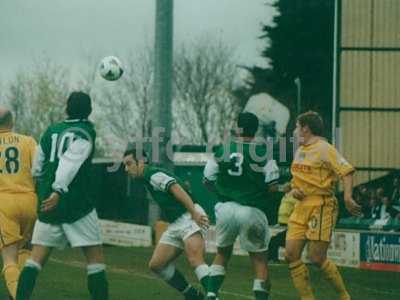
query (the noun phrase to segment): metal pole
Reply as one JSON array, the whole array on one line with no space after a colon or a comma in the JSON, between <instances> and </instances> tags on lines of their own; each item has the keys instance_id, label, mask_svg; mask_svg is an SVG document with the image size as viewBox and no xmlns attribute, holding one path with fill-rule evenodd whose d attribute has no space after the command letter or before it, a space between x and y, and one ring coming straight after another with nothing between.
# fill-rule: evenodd
<instances>
[{"instance_id":1,"label":"metal pole","mask_svg":"<svg viewBox=\"0 0 400 300\"><path fill-rule=\"evenodd\" d=\"M339 23L338 0L335 0L334 17L334 27L333 58L333 71L332 86L333 90L332 95L332 144L337 146L337 139L336 130L337 124L336 120L337 116L337 95L338 91L337 90L338 86L337 77L338 67L337 69L338 51L337 47L338 45L338 29Z\"/></svg>"},{"instance_id":2,"label":"metal pole","mask_svg":"<svg viewBox=\"0 0 400 300\"><path fill-rule=\"evenodd\" d=\"M294 81L295 85L296 83L297 93L297 102L296 106L297 110L297 114L298 116L301 112L301 81L299 77L295 77L297 78Z\"/></svg>"},{"instance_id":3,"label":"metal pole","mask_svg":"<svg viewBox=\"0 0 400 300\"><path fill-rule=\"evenodd\" d=\"M159 163L168 168L172 167L171 156L169 160L168 158L166 146L171 136L171 112L172 90L173 64L173 0L156 0L155 41L155 65L154 88L155 103L154 108L154 124L153 129L161 131L159 136L162 138L158 144L158 149L152 149L159 152L152 156L157 159ZM152 137L157 139L157 136Z\"/></svg>"}]
</instances>

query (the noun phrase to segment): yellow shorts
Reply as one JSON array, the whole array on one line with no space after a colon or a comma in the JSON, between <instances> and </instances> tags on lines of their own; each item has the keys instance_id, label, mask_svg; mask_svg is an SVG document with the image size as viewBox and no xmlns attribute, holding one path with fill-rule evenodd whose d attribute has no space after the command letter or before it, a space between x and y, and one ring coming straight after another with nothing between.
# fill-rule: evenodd
<instances>
[{"instance_id":1,"label":"yellow shorts","mask_svg":"<svg viewBox=\"0 0 400 300\"><path fill-rule=\"evenodd\" d=\"M22 194L0 194L0 250L4 247L21 241L26 242L30 241L32 234L34 224L36 220L36 211L37 199L36 194L32 193Z\"/></svg>"},{"instance_id":2,"label":"yellow shorts","mask_svg":"<svg viewBox=\"0 0 400 300\"><path fill-rule=\"evenodd\" d=\"M321 241L330 242L332 233L335 226L338 214L338 206L337 199L333 197L323 196L312 196L304 199L298 202L291 216L290 217L288 225L287 240L302 240Z\"/></svg>"}]
</instances>

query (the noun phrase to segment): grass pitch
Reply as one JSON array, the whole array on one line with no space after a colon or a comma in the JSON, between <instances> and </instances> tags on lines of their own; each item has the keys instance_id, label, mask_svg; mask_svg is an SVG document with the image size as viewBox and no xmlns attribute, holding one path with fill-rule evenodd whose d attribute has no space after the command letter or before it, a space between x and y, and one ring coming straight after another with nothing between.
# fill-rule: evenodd
<instances>
[{"instance_id":1,"label":"grass pitch","mask_svg":"<svg viewBox=\"0 0 400 300\"><path fill-rule=\"evenodd\" d=\"M165 300L184 299L147 270L147 263L151 255L152 249L146 248L128 248L106 247L105 252L108 269L108 276L110 288L110 300ZM63 300L68 299L73 300L90 299L86 286L86 274L83 256L79 251L70 249L62 252L55 251L51 259L39 276L34 293L34 300ZM353 300L383 300L400 299L400 273L377 272L344 268L340 268ZM229 268L227 277L222 288L220 300L234 300L253 299L251 290L252 284L252 274L248 257L233 257ZM285 264L270 265L270 271L272 282L272 300L293 300L298 299L291 281ZM338 299L317 270L310 268L312 281L315 293L316 299L331 300ZM178 268L184 272L193 284L198 282L183 256L177 262ZM4 280L1 280L0 289L0 299L7 299ZM206 261L211 262L213 256L208 256Z\"/></svg>"}]
</instances>

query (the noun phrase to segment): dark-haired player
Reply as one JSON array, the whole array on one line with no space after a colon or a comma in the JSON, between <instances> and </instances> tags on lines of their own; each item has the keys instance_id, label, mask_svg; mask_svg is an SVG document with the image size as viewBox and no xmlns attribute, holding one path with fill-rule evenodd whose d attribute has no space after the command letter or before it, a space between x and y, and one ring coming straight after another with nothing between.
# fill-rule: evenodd
<instances>
[{"instance_id":1,"label":"dark-haired player","mask_svg":"<svg viewBox=\"0 0 400 300\"><path fill-rule=\"evenodd\" d=\"M289 268L293 282L302 300L315 300L310 284L308 270L300 257L307 241L309 246L309 258L322 272L336 291L340 300L351 300L350 296L347 291L342 278L335 264L327 258L327 251L330 243L333 230L335 226L338 213L338 204L335 195L335 186L338 178L342 178L344 190L344 198L346 207L350 213L358 216L361 212L361 208L352 198L352 178L355 170L337 150L323 138L323 120L318 113L311 111L300 115L297 119L295 134L299 140L300 146L297 150L291 168L293 178L291 184L291 195L299 200L289 220L286 241L286 258L289 263Z\"/></svg>"},{"instance_id":2,"label":"dark-haired player","mask_svg":"<svg viewBox=\"0 0 400 300\"><path fill-rule=\"evenodd\" d=\"M53 248L64 248L68 243L73 247L80 247L85 255L87 264L88 288L91 295L91 299L100 300L108 299L108 285L106 277L102 248L102 241L99 228L97 214L90 196L89 181L91 175L91 162L94 151L96 134L93 124L87 119L92 111L90 96L82 92L74 92L68 97L66 111L67 119L63 122L50 125L41 138L34 165L33 174L37 179L37 192L39 200L38 213L38 220L35 225L32 240L33 247L31 257L27 261L20 277L17 292L17 300L25 300L31 298L37 276L49 257Z\"/></svg>"},{"instance_id":3,"label":"dark-haired player","mask_svg":"<svg viewBox=\"0 0 400 300\"><path fill-rule=\"evenodd\" d=\"M266 215L258 208L263 202L268 201L268 192L272 190L279 177L279 170L275 161L269 158L266 144L258 144L254 140L259 124L258 118L253 113L240 113L237 123L238 131L237 138L228 144L217 147L214 153L214 157L208 161L204 171L205 184L218 195L219 202L215 205L216 223L216 232L217 254L210 269L210 276L207 293L207 299L217 299L219 290L224 280L227 265L231 256L235 240L239 235L241 248L248 252L252 263L255 275L253 290L257 300L264 300L269 298L269 282L266 256L270 237Z\"/></svg>"},{"instance_id":4,"label":"dark-haired player","mask_svg":"<svg viewBox=\"0 0 400 300\"><path fill-rule=\"evenodd\" d=\"M209 268L204 259L205 245L204 236L209 223L208 217L204 211L199 205L194 203L189 193L185 190L186 186L177 176L161 168L156 167L146 161L146 153L137 153L137 149L126 150L123 160L127 173L134 178L142 178L148 191L159 205L165 216L167 221L170 223L167 229L163 234L155 249L152 257L149 263L149 268L171 286L177 290L188 300L201 300L205 297L197 290L188 283L181 272L175 268L174 260L184 251L189 263L194 269L197 277L205 289L207 285L209 272Z\"/></svg>"}]
</instances>

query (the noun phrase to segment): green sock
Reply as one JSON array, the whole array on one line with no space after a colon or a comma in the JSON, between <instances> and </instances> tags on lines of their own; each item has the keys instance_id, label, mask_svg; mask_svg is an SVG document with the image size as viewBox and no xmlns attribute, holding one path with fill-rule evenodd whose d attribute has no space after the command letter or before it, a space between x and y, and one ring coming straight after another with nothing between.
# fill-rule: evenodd
<instances>
[{"instance_id":1,"label":"green sock","mask_svg":"<svg viewBox=\"0 0 400 300\"><path fill-rule=\"evenodd\" d=\"M256 300L267 300L269 296L270 287L270 283L269 280L265 281L266 280L256 279L254 280L253 289L255 297Z\"/></svg>"},{"instance_id":2,"label":"green sock","mask_svg":"<svg viewBox=\"0 0 400 300\"><path fill-rule=\"evenodd\" d=\"M206 292L208 287L210 269L208 265L204 264L202 264L195 269L195 273L198 279L203 287Z\"/></svg>"},{"instance_id":3,"label":"green sock","mask_svg":"<svg viewBox=\"0 0 400 300\"><path fill-rule=\"evenodd\" d=\"M17 289L17 293L16 300L26 300L30 299L33 292L37 276L38 276L41 267L36 263L29 260L28 260L20 275Z\"/></svg>"},{"instance_id":4,"label":"green sock","mask_svg":"<svg viewBox=\"0 0 400 300\"><path fill-rule=\"evenodd\" d=\"M256 300L268 300L269 294L266 292L258 291L254 291L255 299Z\"/></svg>"},{"instance_id":5,"label":"green sock","mask_svg":"<svg viewBox=\"0 0 400 300\"><path fill-rule=\"evenodd\" d=\"M217 265L212 265L210 268L210 273L208 283L207 292L207 296L218 296L218 292L222 285L225 278L225 269L223 266Z\"/></svg>"},{"instance_id":6,"label":"green sock","mask_svg":"<svg viewBox=\"0 0 400 300\"><path fill-rule=\"evenodd\" d=\"M171 286L177 290L182 293L189 287L189 285L187 281L181 272L175 269L174 273L172 277L172 278L167 281L166 282Z\"/></svg>"},{"instance_id":7,"label":"green sock","mask_svg":"<svg viewBox=\"0 0 400 300\"><path fill-rule=\"evenodd\" d=\"M105 270L103 269L104 270L93 273L88 273L88 288L91 295L91 299L94 300L107 300L108 298L108 282L106 276Z\"/></svg>"}]
</instances>

